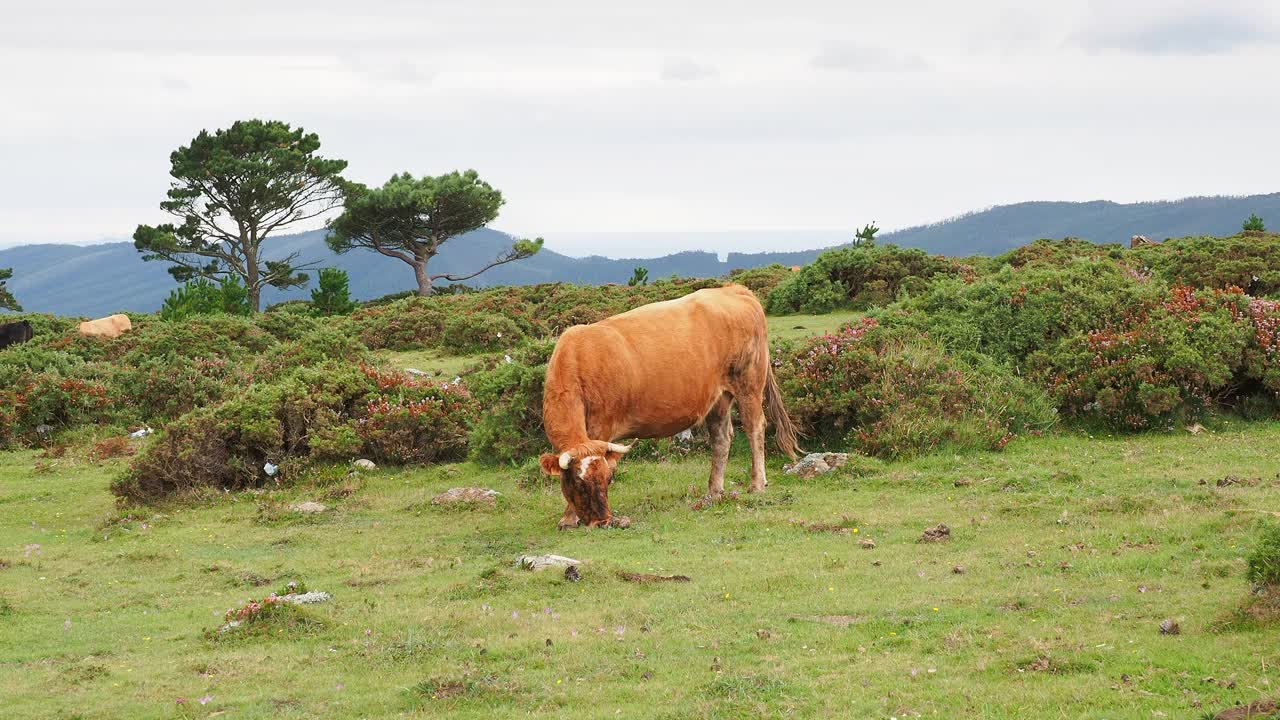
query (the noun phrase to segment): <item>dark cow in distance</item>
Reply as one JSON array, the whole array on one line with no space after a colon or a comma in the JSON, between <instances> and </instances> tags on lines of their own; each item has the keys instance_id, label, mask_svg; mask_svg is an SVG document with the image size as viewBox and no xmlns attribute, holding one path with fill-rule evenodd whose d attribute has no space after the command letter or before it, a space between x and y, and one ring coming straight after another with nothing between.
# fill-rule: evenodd
<instances>
[{"instance_id":1,"label":"dark cow in distance","mask_svg":"<svg viewBox=\"0 0 1280 720\"><path fill-rule=\"evenodd\" d=\"M555 453L541 455L541 467L548 475L559 476L567 505L560 527L608 525L612 517L607 493L618 462L630 447L614 443L621 438L669 438L703 421L709 434L713 450L708 494L714 498L723 492L725 467L733 434L730 410L735 403L752 452L750 492L765 490L765 414L775 427L779 447L793 459L798 451L795 428L785 410L770 362L765 313L751 290L737 284L720 288L699 290L680 299L649 304L593 324L571 327L562 334L549 361L544 392L544 428Z\"/></svg>"},{"instance_id":2,"label":"dark cow in distance","mask_svg":"<svg viewBox=\"0 0 1280 720\"><path fill-rule=\"evenodd\" d=\"M33 338L34 333L31 324L25 320L9 323L0 325L0 349L13 345L28 342Z\"/></svg>"}]
</instances>

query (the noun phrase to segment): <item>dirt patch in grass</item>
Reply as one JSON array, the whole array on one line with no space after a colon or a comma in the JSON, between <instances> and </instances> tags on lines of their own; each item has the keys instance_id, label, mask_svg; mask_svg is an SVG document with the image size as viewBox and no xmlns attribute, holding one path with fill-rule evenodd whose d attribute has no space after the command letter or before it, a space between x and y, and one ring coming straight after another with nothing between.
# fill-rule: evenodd
<instances>
[{"instance_id":1,"label":"dirt patch in grass","mask_svg":"<svg viewBox=\"0 0 1280 720\"><path fill-rule=\"evenodd\" d=\"M1280 714L1280 701L1264 699L1255 701L1245 705L1233 707L1222 711L1213 716L1213 720L1240 720L1273 718Z\"/></svg>"},{"instance_id":2,"label":"dirt patch in grass","mask_svg":"<svg viewBox=\"0 0 1280 720\"><path fill-rule=\"evenodd\" d=\"M1093 672L1096 668L1092 663L1076 660L1067 660L1043 654L1014 664L1017 672L1045 673L1060 675L1087 673Z\"/></svg>"},{"instance_id":3,"label":"dirt patch in grass","mask_svg":"<svg viewBox=\"0 0 1280 720\"><path fill-rule=\"evenodd\" d=\"M1210 631L1216 633L1247 632L1273 628L1280 624L1280 587L1273 587L1265 590L1260 594L1249 597L1237 607L1226 613L1209 626Z\"/></svg>"},{"instance_id":4,"label":"dirt patch in grass","mask_svg":"<svg viewBox=\"0 0 1280 720\"><path fill-rule=\"evenodd\" d=\"M619 571L618 575L621 579L627 582L642 584L649 584L669 582L683 583L690 582L691 579L685 575L662 575L627 572L623 572Z\"/></svg>"},{"instance_id":5,"label":"dirt patch in grass","mask_svg":"<svg viewBox=\"0 0 1280 720\"><path fill-rule=\"evenodd\" d=\"M90 452L90 459L95 462L101 462L116 458L132 456L137 450L127 437L110 437L94 444Z\"/></svg>"},{"instance_id":6,"label":"dirt patch in grass","mask_svg":"<svg viewBox=\"0 0 1280 720\"><path fill-rule=\"evenodd\" d=\"M854 615L818 615L816 616L808 616L793 618L793 619L802 621L815 622L831 625L842 628L845 628L863 621L862 616Z\"/></svg>"},{"instance_id":7,"label":"dirt patch in grass","mask_svg":"<svg viewBox=\"0 0 1280 720\"><path fill-rule=\"evenodd\" d=\"M793 519L789 521L791 525L799 527L813 533L827 533L848 535L857 524L845 515L839 523L817 522L811 522L797 519Z\"/></svg>"}]
</instances>

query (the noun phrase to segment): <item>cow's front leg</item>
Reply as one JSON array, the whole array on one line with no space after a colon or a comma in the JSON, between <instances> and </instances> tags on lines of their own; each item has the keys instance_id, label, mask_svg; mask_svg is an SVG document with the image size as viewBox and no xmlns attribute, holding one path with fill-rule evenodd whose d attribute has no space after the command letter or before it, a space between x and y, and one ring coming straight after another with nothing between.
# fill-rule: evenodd
<instances>
[{"instance_id":1,"label":"cow's front leg","mask_svg":"<svg viewBox=\"0 0 1280 720\"><path fill-rule=\"evenodd\" d=\"M559 530L563 530L576 528L580 525L580 521L572 505L566 503L566 508L558 525Z\"/></svg>"}]
</instances>

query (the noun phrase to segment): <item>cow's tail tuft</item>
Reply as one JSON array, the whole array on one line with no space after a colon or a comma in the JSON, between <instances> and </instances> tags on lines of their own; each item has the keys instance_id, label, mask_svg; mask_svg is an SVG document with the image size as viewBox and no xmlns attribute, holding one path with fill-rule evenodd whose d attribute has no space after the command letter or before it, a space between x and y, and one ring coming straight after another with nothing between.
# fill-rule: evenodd
<instances>
[{"instance_id":1,"label":"cow's tail tuft","mask_svg":"<svg viewBox=\"0 0 1280 720\"><path fill-rule=\"evenodd\" d=\"M765 402L765 408L768 420L774 426L776 442L780 449L790 458L794 460L803 452L798 445L798 434L795 426L787 412L775 376L772 366L769 365L767 375Z\"/></svg>"}]
</instances>

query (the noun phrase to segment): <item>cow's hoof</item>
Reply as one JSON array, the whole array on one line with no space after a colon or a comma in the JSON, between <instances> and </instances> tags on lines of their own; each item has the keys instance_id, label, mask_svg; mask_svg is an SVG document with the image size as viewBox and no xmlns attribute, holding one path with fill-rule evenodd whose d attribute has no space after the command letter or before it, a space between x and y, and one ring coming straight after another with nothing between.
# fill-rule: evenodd
<instances>
[{"instance_id":1,"label":"cow's hoof","mask_svg":"<svg viewBox=\"0 0 1280 720\"><path fill-rule=\"evenodd\" d=\"M562 531L564 530L575 529L580 526L580 522L576 519L571 522L562 520L558 523L558 529Z\"/></svg>"}]
</instances>

